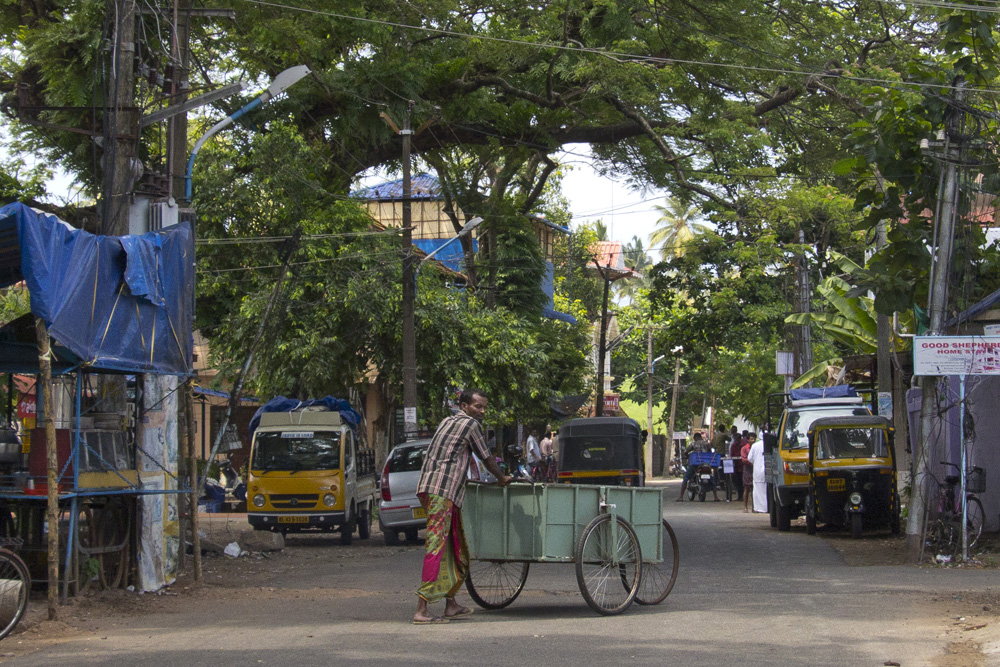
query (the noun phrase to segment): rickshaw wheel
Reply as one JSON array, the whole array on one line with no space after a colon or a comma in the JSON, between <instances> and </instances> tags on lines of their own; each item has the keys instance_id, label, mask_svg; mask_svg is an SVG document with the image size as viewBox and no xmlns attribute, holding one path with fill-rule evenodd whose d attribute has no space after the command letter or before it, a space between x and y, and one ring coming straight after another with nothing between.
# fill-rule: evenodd
<instances>
[{"instance_id":1,"label":"rickshaw wheel","mask_svg":"<svg viewBox=\"0 0 1000 667\"><path fill-rule=\"evenodd\" d=\"M636 602L643 605L649 605L658 604L664 600L671 591L676 581L679 565L679 551L677 539L671 525L663 519L664 538L662 548L663 561L657 562L643 561L639 589L635 598Z\"/></svg>"},{"instance_id":2,"label":"rickshaw wheel","mask_svg":"<svg viewBox=\"0 0 1000 667\"><path fill-rule=\"evenodd\" d=\"M616 516L617 534L612 540L612 514L601 514L591 521L582 532L575 556L577 581L582 595L590 607L596 612L603 615L613 615L621 613L630 606L638 591L642 566L641 548L634 530L626 520Z\"/></svg>"},{"instance_id":3,"label":"rickshaw wheel","mask_svg":"<svg viewBox=\"0 0 1000 667\"><path fill-rule=\"evenodd\" d=\"M805 513L806 521L806 531L808 535L813 535L816 533L817 523L815 512L815 501L811 492L810 493L807 498L807 505Z\"/></svg>"},{"instance_id":4,"label":"rickshaw wheel","mask_svg":"<svg viewBox=\"0 0 1000 667\"><path fill-rule=\"evenodd\" d=\"M857 513L851 515L851 534L853 539L859 539L862 537L863 527L863 518L861 514Z\"/></svg>"},{"instance_id":5,"label":"rickshaw wheel","mask_svg":"<svg viewBox=\"0 0 1000 667\"><path fill-rule=\"evenodd\" d=\"M777 519L775 507L776 503L773 496L774 495L773 486L770 482L766 486L767 504L770 522L770 526L773 528L777 527Z\"/></svg>"},{"instance_id":6,"label":"rickshaw wheel","mask_svg":"<svg viewBox=\"0 0 1000 667\"><path fill-rule=\"evenodd\" d=\"M529 569L529 562L491 561L472 560L470 564L470 571L466 581L466 589L477 604L485 609L501 609L512 603L523 589Z\"/></svg>"}]
</instances>

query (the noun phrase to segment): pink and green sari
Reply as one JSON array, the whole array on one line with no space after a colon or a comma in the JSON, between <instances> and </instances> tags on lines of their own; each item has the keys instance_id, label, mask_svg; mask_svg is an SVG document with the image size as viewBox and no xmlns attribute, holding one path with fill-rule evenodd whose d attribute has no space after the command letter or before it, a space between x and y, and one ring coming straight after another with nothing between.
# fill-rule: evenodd
<instances>
[{"instance_id":1,"label":"pink and green sari","mask_svg":"<svg viewBox=\"0 0 1000 667\"><path fill-rule=\"evenodd\" d=\"M462 523L461 510L446 498L431 494L418 494L427 514L426 552L423 565L421 583L416 595L430 604L445 598L453 598L461 588L469 572L469 554Z\"/></svg>"}]
</instances>

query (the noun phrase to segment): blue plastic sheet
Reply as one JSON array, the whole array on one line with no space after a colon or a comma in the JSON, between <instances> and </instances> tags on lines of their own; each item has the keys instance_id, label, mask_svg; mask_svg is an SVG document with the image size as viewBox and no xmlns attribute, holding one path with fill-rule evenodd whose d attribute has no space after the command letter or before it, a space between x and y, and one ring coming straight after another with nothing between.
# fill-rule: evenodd
<instances>
[{"instance_id":1,"label":"blue plastic sheet","mask_svg":"<svg viewBox=\"0 0 1000 667\"><path fill-rule=\"evenodd\" d=\"M59 219L17 202L0 207L0 256L8 256L14 239L19 247L19 267L4 266L0 273L0 288L25 279L30 294L32 313L46 322L51 336L89 366L102 369L184 375L192 373L192 322L194 299L194 234L189 222L139 236L112 237L98 236L74 228ZM15 228L17 237L5 232Z\"/></svg>"},{"instance_id":2,"label":"blue plastic sheet","mask_svg":"<svg viewBox=\"0 0 1000 667\"><path fill-rule=\"evenodd\" d=\"M258 409L250 421L249 430L251 434L255 431L260 422L261 414L268 412L289 412L314 406L324 406L330 411L338 412L343 420L355 430L360 422L360 415L353 409L348 401L330 396L317 399L309 399L302 401L282 396L276 396Z\"/></svg>"},{"instance_id":3,"label":"blue plastic sheet","mask_svg":"<svg viewBox=\"0 0 1000 667\"><path fill-rule=\"evenodd\" d=\"M794 389L790 391L791 400L806 400L828 398L837 398L856 397L858 394L854 387L850 385L836 385L830 387Z\"/></svg>"}]
</instances>

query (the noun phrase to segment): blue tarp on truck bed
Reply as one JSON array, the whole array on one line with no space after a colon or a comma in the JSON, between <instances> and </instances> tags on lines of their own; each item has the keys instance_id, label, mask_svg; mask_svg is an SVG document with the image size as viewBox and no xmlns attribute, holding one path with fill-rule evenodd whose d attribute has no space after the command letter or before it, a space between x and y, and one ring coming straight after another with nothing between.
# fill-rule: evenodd
<instances>
[{"instance_id":1,"label":"blue tarp on truck bed","mask_svg":"<svg viewBox=\"0 0 1000 667\"><path fill-rule=\"evenodd\" d=\"M74 228L59 219L17 202L0 207L0 257L9 258L0 269L0 288L25 280L31 297L31 312L45 322L51 336L87 365L99 369L184 375L192 372L192 322L194 299L194 236L190 223L182 223L157 232L119 237L97 236Z\"/></svg>"}]
</instances>

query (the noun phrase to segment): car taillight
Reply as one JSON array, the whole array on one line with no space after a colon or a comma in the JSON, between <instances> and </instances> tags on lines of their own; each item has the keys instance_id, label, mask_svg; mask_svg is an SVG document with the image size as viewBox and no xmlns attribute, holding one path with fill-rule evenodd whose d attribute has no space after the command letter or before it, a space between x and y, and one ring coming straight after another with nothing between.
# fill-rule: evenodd
<instances>
[{"instance_id":1,"label":"car taillight","mask_svg":"<svg viewBox=\"0 0 1000 667\"><path fill-rule=\"evenodd\" d=\"M381 494L382 501L392 501L389 483L389 465L387 461L382 473L380 486Z\"/></svg>"}]
</instances>

